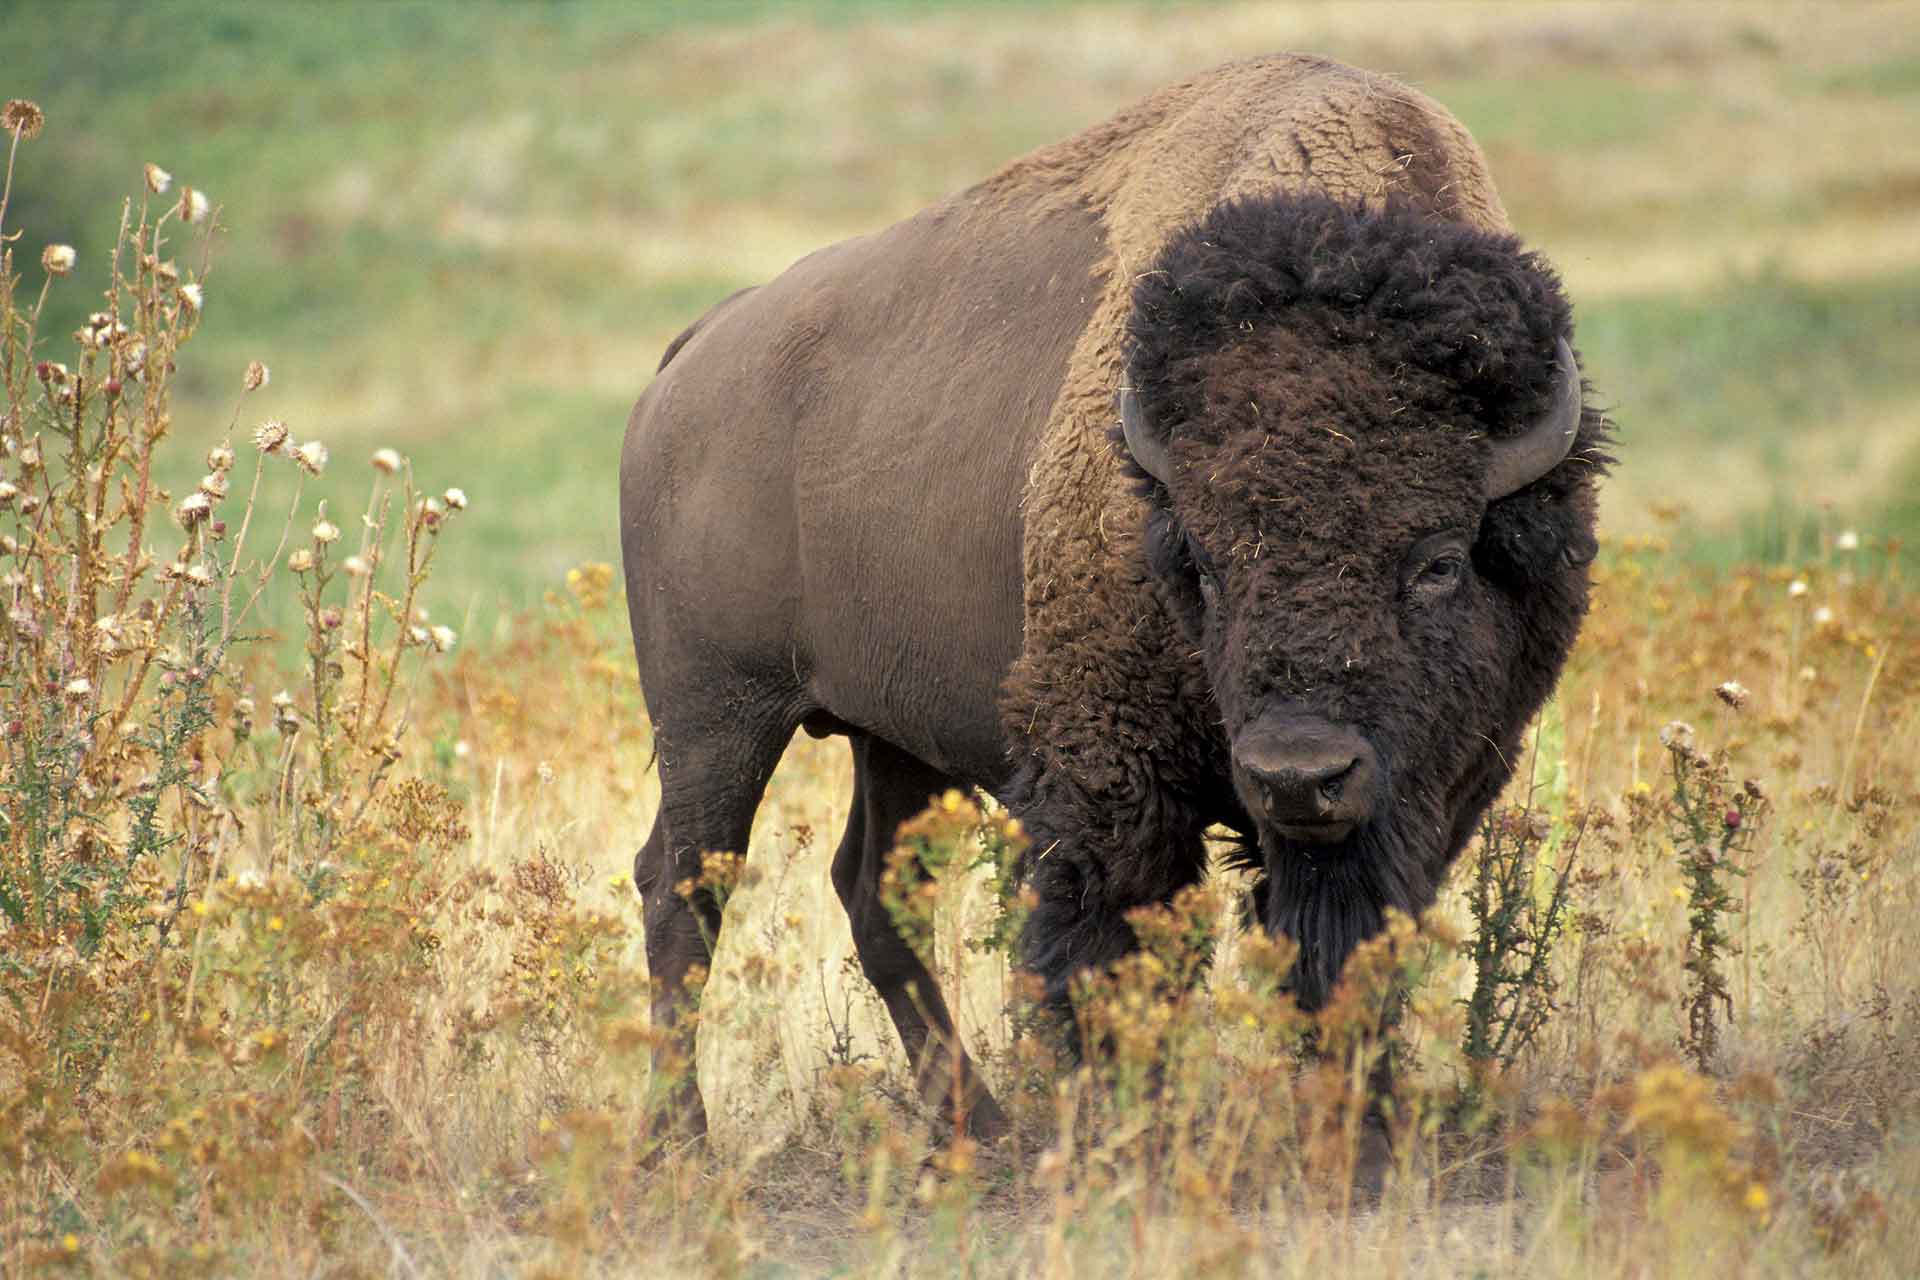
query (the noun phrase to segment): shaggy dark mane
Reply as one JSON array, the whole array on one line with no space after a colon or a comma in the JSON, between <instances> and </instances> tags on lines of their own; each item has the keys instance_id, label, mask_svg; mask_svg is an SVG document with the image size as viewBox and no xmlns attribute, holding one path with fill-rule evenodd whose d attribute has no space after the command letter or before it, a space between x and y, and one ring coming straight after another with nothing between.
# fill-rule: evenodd
<instances>
[{"instance_id":1,"label":"shaggy dark mane","mask_svg":"<svg viewBox=\"0 0 1920 1280\"><path fill-rule=\"evenodd\" d=\"M1541 410L1552 387L1555 338L1571 333L1570 309L1553 269L1513 238L1418 214L1397 200L1382 208L1320 197L1274 193L1225 202L1173 237L1134 288L1128 331L1130 381L1140 392L1148 422L1179 422L1193 416L1194 359L1229 346L1257 328L1279 325L1307 341L1335 346L1364 343L1385 368L1412 367L1450 383L1455 406L1502 434L1518 432Z\"/></svg>"}]
</instances>

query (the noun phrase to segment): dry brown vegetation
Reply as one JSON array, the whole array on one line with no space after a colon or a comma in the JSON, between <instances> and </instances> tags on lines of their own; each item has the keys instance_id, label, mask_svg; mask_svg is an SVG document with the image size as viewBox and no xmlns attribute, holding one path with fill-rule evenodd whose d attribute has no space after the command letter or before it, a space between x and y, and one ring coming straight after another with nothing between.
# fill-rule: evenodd
<instances>
[{"instance_id":1,"label":"dry brown vegetation","mask_svg":"<svg viewBox=\"0 0 1920 1280\"><path fill-rule=\"evenodd\" d=\"M965 1033L1015 1117L1015 1137L992 1150L952 1141L916 1106L890 1023L860 978L826 868L851 783L841 744L797 740L759 813L748 863L714 863L728 890L727 926L705 993L699 1063L715 1129L703 1147L675 1144L662 1120L629 860L656 802L650 743L610 567L583 563L498 639L476 646L435 628L434 557L459 557L465 494L417 488L404 459L256 437L259 374L219 368L239 406L188 432L172 378L195 365L212 211L195 209L181 176L166 192L136 191L113 262L84 260L46 285L99 299L78 334L45 330L39 290L16 291L37 231L0 246L0 601L0 1270L156 1274L537 1274L1906 1275L1920 1250L1920 975L1906 930L1920 900L1920 682L1910 554L1841 507L1815 509L1808 538L1777 564L1699 569L1672 508L1642 508L1602 549L1595 614L1514 786L1431 917L1368 951L1317 1028L1277 990L1286 948L1239 930L1230 875L1139 921L1147 948L1087 993L1082 1016L1113 1045L1097 1068L1074 1073L1020 1023L992 874L1020 833L975 796L944 795L906 836L944 869L896 898L934 951ZM1065 45L1127 84L1168 78L1225 39L1277 44L1260 10L1234 10L1194 36L1162 15L1070 15ZM1565 247L1641 207L1619 174L1606 204L1556 215L1576 296L1697 270L1683 221L1651 232L1618 274ZM1637 35L1652 77L1713 75L1784 21L1769 11L1718 26L1676 21ZM1387 1048L1400 1056L1393 1166L1378 1197L1354 1194L1361 1080ZM330 514L246 499L256 474L352 473L368 500ZM1475 10L1419 51L1432 73L1506 57L1504 14ZM1409 46L1376 11L1313 10L1313 19L1391 68ZM303 618L296 664L248 638L259 585ZM996 84L1027 64L1030 28L962 43ZM1613 18L1526 28L1602 59L1626 40ZM818 35L789 29L680 37L719 60ZM953 36L954 19L851 37L868 53ZM1535 160L1539 190L1562 190L1566 174L1518 140L1494 147L1502 176ZM23 107L3 121L14 148L58 146L60 119L32 139ZM153 479L168 457L206 479L169 495ZM1862 18L1804 32L1811 59ZM1383 1044L1377 1010L1403 990L1407 1006ZM1627 493L1662 493L1652 468Z\"/></svg>"}]
</instances>

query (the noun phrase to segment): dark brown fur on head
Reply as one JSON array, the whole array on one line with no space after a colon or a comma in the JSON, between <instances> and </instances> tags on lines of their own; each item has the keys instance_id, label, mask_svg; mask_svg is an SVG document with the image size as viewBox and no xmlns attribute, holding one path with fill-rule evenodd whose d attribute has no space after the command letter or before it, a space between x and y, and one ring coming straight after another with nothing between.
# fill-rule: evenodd
<instances>
[{"instance_id":1,"label":"dark brown fur on head","mask_svg":"<svg viewBox=\"0 0 1920 1280\"><path fill-rule=\"evenodd\" d=\"M1483 493L1491 439L1520 434L1545 410L1554 389L1556 340L1570 333L1570 311L1551 270L1512 240L1389 205L1383 209L1272 195L1224 205L1175 238L1135 287L1128 372L1149 430L1170 443L1173 471L1164 484L1140 473L1151 502L1144 546L1162 598L1199 646L1227 740L1264 716L1302 714L1359 731L1380 758L1379 802L1353 835L1334 847L1300 843L1249 817L1242 822L1265 867L1263 919L1302 943L1299 992L1309 1006L1322 1001L1353 946L1378 928L1388 905L1416 913L1431 904L1441 876L1513 768L1522 730L1553 686L1585 612L1604 421L1588 410L1570 457L1521 491L1488 503ZM1453 535L1459 555L1430 558Z\"/></svg>"}]
</instances>

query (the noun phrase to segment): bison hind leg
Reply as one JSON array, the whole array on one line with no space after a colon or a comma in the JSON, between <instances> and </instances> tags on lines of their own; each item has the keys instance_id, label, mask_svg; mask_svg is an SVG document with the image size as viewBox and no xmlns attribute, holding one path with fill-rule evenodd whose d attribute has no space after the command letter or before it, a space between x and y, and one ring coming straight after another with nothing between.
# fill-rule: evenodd
<instances>
[{"instance_id":1,"label":"bison hind leg","mask_svg":"<svg viewBox=\"0 0 1920 1280\"><path fill-rule=\"evenodd\" d=\"M855 948L864 971L888 1010L912 1066L919 1094L943 1116L960 1121L978 1138L995 1138L1008 1127L1003 1111L988 1091L962 1045L941 990L923 959L901 934L881 897L881 881L901 823L924 809L934 797L957 785L953 779L868 733L850 731L856 785L848 825L833 862L832 879L847 913Z\"/></svg>"},{"instance_id":2,"label":"bison hind leg","mask_svg":"<svg viewBox=\"0 0 1920 1280\"><path fill-rule=\"evenodd\" d=\"M746 854L754 813L799 717L778 707L743 716L735 708L709 713L704 706L667 705L656 719L662 801L650 837L635 857L634 878L643 902L644 938L650 980L653 1026L669 1032L652 1055L656 1080L672 1080L668 1119L681 1134L698 1137L706 1132L707 1118L696 1075L693 1010L699 999L699 972L708 966L723 923L720 904L712 886L704 883L706 853Z\"/></svg>"}]
</instances>

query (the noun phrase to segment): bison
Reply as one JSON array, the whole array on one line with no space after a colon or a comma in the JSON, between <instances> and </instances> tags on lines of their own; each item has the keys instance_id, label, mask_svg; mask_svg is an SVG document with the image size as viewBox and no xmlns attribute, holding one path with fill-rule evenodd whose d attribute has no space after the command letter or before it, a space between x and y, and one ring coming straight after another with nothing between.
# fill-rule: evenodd
<instances>
[{"instance_id":1,"label":"bison","mask_svg":"<svg viewBox=\"0 0 1920 1280\"><path fill-rule=\"evenodd\" d=\"M1585 613L1607 423L1584 403L1566 302L1552 270L1513 238L1480 149L1443 108L1395 80L1318 58L1276 55L1231 63L1174 86L888 229L814 252L771 282L725 299L671 343L627 426L618 483L632 634L662 771L660 813L635 863L658 1021L673 1025L721 924L715 900L688 887L706 850L744 850L757 800L795 728L851 740L853 808L831 868L864 970L882 997L929 1099L957 1098L981 1134L1005 1123L957 1040L940 990L879 903L879 881L899 823L948 787L982 787L1020 817L1033 837L1023 961L1061 1003L1075 974L1119 959L1135 944L1125 914L1196 881L1210 824L1237 831L1262 878L1254 907L1265 926L1299 942L1294 989L1313 1008L1388 908L1421 911L1512 770L1523 729L1553 686ZM706 1125L697 1087L687 1081L679 1114L693 1131Z\"/></svg>"}]
</instances>

